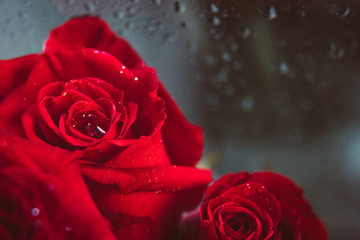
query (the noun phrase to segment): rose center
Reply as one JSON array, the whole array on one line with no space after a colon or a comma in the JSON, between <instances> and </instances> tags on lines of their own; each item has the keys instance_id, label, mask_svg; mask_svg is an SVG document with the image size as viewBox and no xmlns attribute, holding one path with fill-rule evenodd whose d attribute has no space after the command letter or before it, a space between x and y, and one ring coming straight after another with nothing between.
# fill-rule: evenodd
<instances>
[{"instance_id":1,"label":"rose center","mask_svg":"<svg viewBox=\"0 0 360 240\"><path fill-rule=\"evenodd\" d=\"M84 113L79 113L73 118L72 127L83 134L90 137L95 138L102 138L106 133L108 129L108 122L99 119L95 113L87 112L82 112Z\"/></svg>"}]
</instances>

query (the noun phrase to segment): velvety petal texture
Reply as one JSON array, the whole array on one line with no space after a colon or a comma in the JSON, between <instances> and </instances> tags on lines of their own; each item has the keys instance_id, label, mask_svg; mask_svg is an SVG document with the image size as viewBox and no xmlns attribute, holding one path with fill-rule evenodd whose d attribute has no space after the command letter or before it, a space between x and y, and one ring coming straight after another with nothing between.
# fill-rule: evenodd
<instances>
[{"instance_id":1,"label":"velvety petal texture","mask_svg":"<svg viewBox=\"0 0 360 240\"><path fill-rule=\"evenodd\" d=\"M317 216L313 212L310 205L305 199L303 195L303 191L289 179L281 175L270 172L259 172L251 174L247 172L233 173L225 175L216 181L207 189L205 199L200 209L200 213L191 216L184 221L178 239L217 240L227 239L252 240L274 239L295 240L323 240L328 239L328 235L324 226Z\"/></svg>"},{"instance_id":2,"label":"velvety petal texture","mask_svg":"<svg viewBox=\"0 0 360 240\"><path fill-rule=\"evenodd\" d=\"M198 205L207 186L212 180L210 171L193 168L201 157L203 146L202 129L189 123L159 80L154 69L145 63L127 41L116 36L104 21L96 17L83 17L72 19L51 31L44 45L44 52L39 55L30 55L16 59L0 61L0 128L34 143L54 149L55 156L59 150L66 152L78 165L91 195L103 215L110 219L113 224L112 228L116 236L121 236L125 239L166 239L174 232L182 212Z\"/></svg>"},{"instance_id":3,"label":"velvety petal texture","mask_svg":"<svg viewBox=\"0 0 360 240\"><path fill-rule=\"evenodd\" d=\"M110 239L116 239L112 233L110 223L100 214L87 189L75 160L68 152L8 135L1 131L0 133L0 239Z\"/></svg>"}]
</instances>

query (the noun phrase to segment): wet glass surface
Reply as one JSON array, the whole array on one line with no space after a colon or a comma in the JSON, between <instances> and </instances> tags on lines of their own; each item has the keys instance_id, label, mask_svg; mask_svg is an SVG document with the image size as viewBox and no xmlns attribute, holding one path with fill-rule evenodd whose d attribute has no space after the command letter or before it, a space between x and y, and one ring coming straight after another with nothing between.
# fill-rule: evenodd
<instances>
[{"instance_id":1,"label":"wet glass surface","mask_svg":"<svg viewBox=\"0 0 360 240\"><path fill-rule=\"evenodd\" d=\"M360 83L359 79L360 73L360 4L356 1L232 1L228 0L200 1L131 0L125 1L80 1L68 0L38 1L24 0L20 1L0 0L0 59L8 59L33 52L40 52L49 31L71 17L88 14L102 16L117 33L127 39L134 46L149 65L155 67L159 76L190 120L204 127L206 147L204 155L204 164L211 164L216 177L228 172L247 170L251 171L268 170L279 172L291 178L305 190L305 195L328 228L331 239L360 239L360 140Z\"/></svg>"}]
</instances>

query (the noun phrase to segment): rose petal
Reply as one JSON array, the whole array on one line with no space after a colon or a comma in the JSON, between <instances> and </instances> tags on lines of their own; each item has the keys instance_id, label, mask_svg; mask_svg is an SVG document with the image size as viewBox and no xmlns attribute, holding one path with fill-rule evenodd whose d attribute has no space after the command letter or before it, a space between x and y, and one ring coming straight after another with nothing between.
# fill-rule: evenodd
<instances>
[{"instance_id":1,"label":"rose petal","mask_svg":"<svg viewBox=\"0 0 360 240\"><path fill-rule=\"evenodd\" d=\"M22 85L7 95L0 103L0 128L6 129L16 135L24 137L25 135L22 124L21 116L23 115L22 103L23 99L22 94L23 89L23 85ZM16 106L18 107L13 107Z\"/></svg>"},{"instance_id":2,"label":"rose petal","mask_svg":"<svg viewBox=\"0 0 360 240\"><path fill-rule=\"evenodd\" d=\"M155 192L170 191L174 192L190 188L194 188L206 185L212 180L210 171L188 167L173 166L156 168L146 168L124 169L116 169L86 166L87 165L81 167L83 172L89 179L102 184L118 184L118 189L121 194L128 194L137 191L149 191Z\"/></svg>"},{"instance_id":3,"label":"rose petal","mask_svg":"<svg viewBox=\"0 0 360 240\"><path fill-rule=\"evenodd\" d=\"M104 21L95 17L85 17L83 18L78 18L72 19L64 24L52 30L45 44L44 51L57 51L66 49L69 50L74 50L84 48L92 48L107 52L115 56L126 66L131 69L137 65L142 60L139 56L130 45L130 44L123 39L114 37L115 35Z\"/></svg>"},{"instance_id":4,"label":"rose petal","mask_svg":"<svg viewBox=\"0 0 360 240\"><path fill-rule=\"evenodd\" d=\"M37 54L29 55L9 60L0 60L0 101L10 92L25 82L29 74L37 60L39 56Z\"/></svg>"},{"instance_id":5,"label":"rose petal","mask_svg":"<svg viewBox=\"0 0 360 240\"><path fill-rule=\"evenodd\" d=\"M328 239L327 231L323 224L313 211L310 204L305 200L302 189L297 186L293 181L279 174L268 172L261 172L252 174L249 180L263 184L267 186L270 192L274 194L280 202L282 204L286 206L287 208L295 210L296 214L300 216L301 226L301 234L303 239L310 239L308 240L317 239Z\"/></svg>"},{"instance_id":6,"label":"rose petal","mask_svg":"<svg viewBox=\"0 0 360 240\"><path fill-rule=\"evenodd\" d=\"M174 101L161 83L160 82L158 94L162 99L163 97L166 111L167 119L162 129L164 142L170 158L173 164L177 165L194 166L199 160L202 154L203 148L203 141L202 130L200 127L190 124L186 119Z\"/></svg>"}]
</instances>

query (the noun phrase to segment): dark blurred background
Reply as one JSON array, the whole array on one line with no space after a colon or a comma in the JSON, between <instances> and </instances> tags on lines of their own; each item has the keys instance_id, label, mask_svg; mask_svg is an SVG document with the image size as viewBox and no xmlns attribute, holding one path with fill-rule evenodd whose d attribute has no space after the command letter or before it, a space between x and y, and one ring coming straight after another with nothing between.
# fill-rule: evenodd
<instances>
[{"instance_id":1,"label":"dark blurred background","mask_svg":"<svg viewBox=\"0 0 360 240\"><path fill-rule=\"evenodd\" d=\"M209 0L122 0L93 1L69 0L0 0L0 59L8 59L33 52L41 52L42 44L51 29L72 17L87 14L100 16L108 21L114 31L128 40L151 66L155 67L159 76L189 119L204 128L206 146L201 166L212 166L216 178L228 172L270 170L281 173L291 178L305 190L305 195L328 228L331 239L360 239L360 110L358 106L360 102L360 3L356 1L327 0L309 1L286 0L281 1Z\"/></svg>"}]
</instances>

